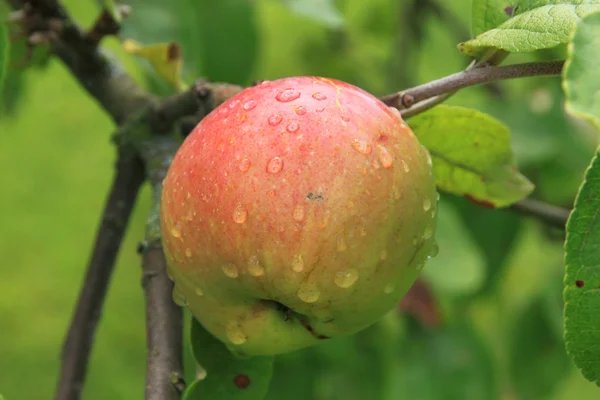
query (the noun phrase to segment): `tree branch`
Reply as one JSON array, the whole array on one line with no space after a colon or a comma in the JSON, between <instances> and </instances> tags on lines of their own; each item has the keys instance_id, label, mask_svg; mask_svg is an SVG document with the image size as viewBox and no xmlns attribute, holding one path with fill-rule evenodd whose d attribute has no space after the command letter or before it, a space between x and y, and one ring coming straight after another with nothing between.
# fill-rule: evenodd
<instances>
[{"instance_id":1,"label":"tree branch","mask_svg":"<svg viewBox=\"0 0 600 400\"><path fill-rule=\"evenodd\" d=\"M55 399L60 400L72 400L79 399L82 391L87 369L88 362L97 324L100 318L106 293L115 263L139 189L144 180L143 168L139 159L128 155L121 154L118 161L114 181L106 203L91 258L89 262L85 279L68 333L63 348L61 369Z\"/></svg>"},{"instance_id":2,"label":"tree branch","mask_svg":"<svg viewBox=\"0 0 600 400\"><path fill-rule=\"evenodd\" d=\"M471 86L509 79L537 76L551 76L560 74L564 65L564 61L555 61L551 62L539 62L509 65L505 66L485 66L470 68L443 78L420 85L410 89L382 97L381 99L386 105L394 107L401 111L406 110L430 98L459 90Z\"/></svg>"},{"instance_id":3,"label":"tree branch","mask_svg":"<svg viewBox=\"0 0 600 400\"><path fill-rule=\"evenodd\" d=\"M569 209L551 205L547 203L529 198L526 198L512 205L510 209L514 210L523 214L534 217L550 225L564 230L566 228L566 224L571 212Z\"/></svg>"},{"instance_id":4,"label":"tree branch","mask_svg":"<svg viewBox=\"0 0 600 400\"><path fill-rule=\"evenodd\" d=\"M140 110L151 105L155 102L155 98L142 89L122 68L92 41L88 40L87 36L74 22L70 17L63 6L56 0L7 0L13 8L22 10L25 14L22 25L27 37L35 33L46 35L50 42L52 51L60 58L78 81L88 92L111 116L116 123L120 124Z\"/></svg>"}]
</instances>

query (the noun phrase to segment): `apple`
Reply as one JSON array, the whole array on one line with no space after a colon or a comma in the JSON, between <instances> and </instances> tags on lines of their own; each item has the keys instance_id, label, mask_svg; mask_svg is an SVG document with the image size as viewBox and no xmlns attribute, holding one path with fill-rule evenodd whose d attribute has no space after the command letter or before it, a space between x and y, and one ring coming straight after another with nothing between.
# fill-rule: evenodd
<instances>
[{"instance_id":1,"label":"apple","mask_svg":"<svg viewBox=\"0 0 600 400\"><path fill-rule=\"evenodd\" d=\"M416 279L433 250L437 193L432 175L431 158L395 109L390 109L374 96L352 85L333 79L303 76L262 82L237 94L208 114L185 140L173 160L163 185L160 218L163 244L168 263L168 272L175 285L173 297L179 305L187 305L196 319L234 353L247 356L279 354L310 346L326 339L354 333L368 327L394 308Z\"/></svg>"}]
</instances>

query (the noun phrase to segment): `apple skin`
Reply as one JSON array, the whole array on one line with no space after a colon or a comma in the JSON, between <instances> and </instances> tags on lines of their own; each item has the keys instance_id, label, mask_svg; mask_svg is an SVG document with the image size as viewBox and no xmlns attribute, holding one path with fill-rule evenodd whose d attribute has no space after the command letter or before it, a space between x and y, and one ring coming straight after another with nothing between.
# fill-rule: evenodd
<instances>
[{"instance_id":1,"label":"apple skin","mask_svg":"<svg viewBox=\"0 0 600 400\"><path fill-rule=\"evenodd\" d=\"M235 353L242 356L273 355L307 347L326 339L354 333L371 325L393 309L413 283L433 250L437 197L429 155L396 111L361 89L341 81L316 77L294 77L265 82L246 89L224 103L203 119L184 142L174 158L163 184L160 221L169 275L175 283L174 298L179 305L187 305L196 319Z\"/></svg>"}]
</instances>

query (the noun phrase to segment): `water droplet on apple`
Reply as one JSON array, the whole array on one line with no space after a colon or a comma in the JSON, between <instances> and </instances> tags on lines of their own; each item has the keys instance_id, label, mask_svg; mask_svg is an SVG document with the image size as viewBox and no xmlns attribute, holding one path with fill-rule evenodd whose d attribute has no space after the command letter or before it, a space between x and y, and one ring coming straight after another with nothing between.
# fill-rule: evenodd
<instances>
[{"instance_id":1,"label":"water droplet on apple","mask_svg":"<svg viewBox=\"0 0 600 400\"><path fill-rule=\"evenodd\" d=\"M320 107L315 110L317 113L320 113L324 111L325 109L326 108Z\"/></svg>"},{"instance_id":2,"label":"water droplet on apple","mask_svg":"<svg viewBox=\"0 0 600 400\"><path fill-rule=\"evenodd\" d=\"M431 246L429 251L428 258L432 258L436 257L439 253L439 246L435 240L434 240Z\"/></svg>"},{"instance_id":3,"label":"water droplet on apple","mask_svg":"<svg viewBox=\"0 0 600 400\"><path fill-rule=\"evenodd\" d=\"M266 169L268 173L272 174L276 174L280 173L283 167L283 159L280 157L274 157L267 163L267 167Z\"/></svg>"},{"instance_id":4,"label":"water droplet on apple","mask_svg":"<svg viewBox=\"0 0 600 400\"><path fill-rule=\"evenodd\" d=\"M267 194L268 197L271 198L275 197L275 191L268 191Z\"/></svg>"},{"instance_id":5,"label":"water droplet on apple","mask_svg":"<svg viewBox=\"0 0 600 400\"><path fill-rule=\"evenodd\" d=\"M299 222L303 221L305 216L305 210L303 205L299 204L297 205L296 205L293 211L293 219Z\"/></svg>"},{"instance_id":6,"label":"water droplet on apple","mask_svg":"<svg viewBox=\"0 0 600 400\"><path fill-rule=\"evenodd\" d=\"M204 295L204 293L201 288L197 287L196 287L194 291L197 296L199 296L199 297Z\"/></svg>"},{"instance_id":7,"label":"water droplet on apple","mask_svg":"<svg viewBox=\"0 0 600 400\"><path fill-rule=\"evenodd\" d=\"M387 148L382 145L378 145L379 155L379 160L382 166L387 169L392 167L393 159Z\"/></svg>"},{"instance_id":8,"label":"water droplet on apple","mask_svg":"<svg viewBox=\"0 0 600 400\"><path fill-rule=\"evenodd\" d=\"M424 239L427 239L431 238L433 234L433 230L431 226L427 226L425 229L423 236Z\"/></svg>"},{"instance_id":9,"label":"water droplet on apple","mask_svg":"<svg viewBox=\"0 0 600 400\"><path fill-rule=\"evenodd\" d=\"M295 89L291 88L287 88L280 92L275 97L277 101L282 102L290 102L297 99L301 96L301 93Z\"/></svg>"},{"instance_id":10,"label":"water droplet on apple","mask_svg":"<svg viewBox=\"0 0 600 400\"><path fill-rule=\"evenodd\" d=\"M305 115L307 113L307 109L306 108L302 106L299 106L295 108L295 113L300 116L303 115Z\"/></svg>"},{"instance_id":11,"label":"water droplet on apple","mask_svg":"<svg viewBox=\"0 0 600 400\"><path fill-rule=\"evenodd\" d=\"M246 172L249 170L251 162L246 158L245 158L241 160L239 166L239 170L242 172Z\"/></svg>"},{"instance_id":12,"label":"water droplet on apple","mask_svg":"<svg viewBox=\"0 0 600 400\"><path fill-rule=\"evenodd\" d=\"M337 243L337 251L340 252L344 252L346 249L347 251L347 245L345 240L343 237L339 237Z\"/></svg>"},{"instance_id":13,"label":"water droplet on apple","mask_svg":"<svg viewBox=\"0 0 600 400\"><path fill-rule=\"evenodd\" d=\"M391 110L393 114L399 118L401 118L401 114L399 110L395 107L390 107Z\"/></svg>"},{"instance_id":14,"label":"water droplet on apple","mask_svg":"<svg viewBox=\"0 0 600 400\"><path fill-rule=\"evenodd\" d=\"M272 126L276 126L280 124L282 120L282 119L281 115L277 114L272 114L268 119L268 124Z\"/></svg>"},{"instance_id":15,"label":"water droplet on apple","mask_svg":"<svg viewBox=\"0 0 600 400\"><path fill-rule=\"evenodd\" d=\"M265 271L264 267L261 265L256 255L254 255L250 257L250 258L247 265L248 271L251 275L256 277L264 275Z\"/></svg>"},{"instance_id":16,"label":"water droplet on apple","mask_svg":"<svg viewBox=\"0 0 600 400\"><path fill-rule=\"evenodd\" d=\"M408 165L405 161L406 160L402 160L401 162L404 170L406 173L410 172L410 169Z\"/></svg>"},{"instance_id":17,"label":"water droplet on apple","mask_svg":"<svg viewBox=\"0 0 600 400\"><path fill-rule=\"evenodd\" d=\"M367 236L367 232L366 228L362 227L360 230L360 236L364 237Z\"/></svg>"},{"instance_id":18,"label":"water droplet on apple","mask_svg":"<svg viewBox=\"0 0 600 400\"><path fill-rule=\"evenodd\" d=\"M300 286L299 290L297 292L298 297L303 301L307 303L314 303L319 299L320 295L320 291L316 285L308 282L303 282Z\"/></svg>"},{"instance_id":19,"label":"water droplet on apple","mask_svg":"<svg viewBox=\"0 0 600 400\"><path fill-rule=\"evenodd\" d=\"M228 263L222 266L222 270L227 277L235 279L239 276L239 272L237 266L232 263Z\"/></svg>"},{"instance_id":20,"label":"water droplet on apple","mask_svg":"<svg viewBox=\"0 0 600 400\"><path fill-rule=\"evenodd\" d=\"M243 205L239 204L238 204L234 210L232 217L235 223L242 224L247 220L248 213L246 209Z\"/></svg>"},{"instance_id":21,"label":"water droplet on apple","mask_svg":"<svg viewBox=\"0 0 600 400\"><path fill-rule=\"evenodd\" d=\"M354 139L352 143L352 147L358 152L365 155L370 154L372 150L371 145L367 142L363 140L358 139Z\"/></svg>"},{"instance_id":22,"label":"water droplet on apple","mask_svg":"<svg viewBox=\"0 0 600 400\"><path fill-rule=\"evenodd\" d=\"M192 252L190 248L186 248L185 250L185 254L187 258L191 258L192 256Z\"/></svg>"},{"instance_id":23,"label":"water droplet on apple","mask_svg":"<svg viewBox=\"0 0 600 400\"><path fill-rule=\"evenodd\" d=\"M355 268L350 268L343 271L336 272L334 279L336 285L341 288L349 288L355 284L359 277L359 271Z\"/></svg>"},{"instance_id":24,"label":"water droplet on apple","mask_svg":"<svg viewBox=\"0 0 600 400\"><path fill-rule=\"evenodd\" d=\"M247 337L239 326L234 320L227 325L226 330L226 334L231 343L235 345L241 345L247 341Z\"/></svg>"},{"instance_id":25,"label":"water droplet on apple","mask_svg":"<svg viewBox=\"0 0 600 400\"><path fill-rule=\"evenodd\" d=\"M286 126L286 130L291 133L297 132L299 128L299 124L297 122L293 121Z\"/></svg>"},{"instance_id":26,"label":"water droplet on apple","mask_svg":"<svg viewBox=\"0 0 600 400\"><path fill-rule=\"evenodd\" d=\"M181 231L176 227L172 227L170 230L171 235L175 238L181 238Z\"/></svg>"},{"instance_id":27,"label":"water droplet on apple","mask_svg":"<svg viewBox=\"0 0 600 400\"><path fill-rule=\"evenodd\" d=\"M322 101L327 99L326 95L323 94L319 92L316 92L312 94L312 98L319 101Z\"/></svg>"},{"instance_id":28,"label":"water droplet on apple","mask_svg":"<svg viewBox=\"0 0 600 400\"><path fill-rule=\"evenodd\" d=\"M384 293L389 294L391 294L395 289L396 288L394 283L389 283L385 285L384 289Z\"/></svg>"},{"instance_id":29,"label":"water droplet on apple","mask_svg":"<svg viewBox=\"0 0 600 400\"><path fill-rule=\"evenodd\" d=\"M194 216L194 212L193 209L189 209L187 214L186 216L186 220L188 221L192 221Z\"/></svg>"},{"instance_id":30,"label":"water droplet on apple","mask_svg":"<svg viewBox=\"0 0 600 400\"><path fill-rule=\"evenodd\" d=\"M346 122L349 122L350 121L350 117L349 117L346 115L341 115L341 119Z\"/></svg>"},{"instance_id":31,"label":"water droplet on apple","mask_svg":"<svg viewBox=\"0 0 600 400\"><path fill-rule=\"evenodd\" d=\"M253 109L257 106L257 102L254 100L250 100L245 103L244 102L243 106L242 106L244 110L249 111Z\"/></svg>"},{"instance_id":32,"label":"water droplet on apple","mask_svg":"<svg viewBox=\"0 0 600 400\"><path fill-rule=\"evenodd\" d=\"M291 267L291 269L295 272L302 272L304 269L304 263L303 256L300 254L295 254L292 260Z\"/></svg>"},{"instance_id":33,"label":"water droplet on apple","mask_svg":"<svg viewBox=\"0 0 600 400\"><path fill-rule=\"evenodd\" d=\"M423 201L423 208L425 212L429 211L431 207L431 202L429 198L427 196Z\"/></svg>"},{"instance_id":34,"label":"water droplet on apple","mask_svg":"<svg viewBox=\"0 0 600 400\"><path fill-rule=\"evenodd\" d=\"M376 169L382 168L381 167L381 166L378 160L372 160L371 164L375 170Z\"/></svg>"}]
</instances>

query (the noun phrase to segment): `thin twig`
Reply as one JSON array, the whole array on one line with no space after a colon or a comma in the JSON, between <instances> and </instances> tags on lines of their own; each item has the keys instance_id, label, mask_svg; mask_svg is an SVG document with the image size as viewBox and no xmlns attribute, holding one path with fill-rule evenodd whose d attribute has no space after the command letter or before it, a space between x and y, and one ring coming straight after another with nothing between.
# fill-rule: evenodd
<instances>
[{"instance_id":1,"label":"thin twig","mask_svg":"<svg viewBox=\"0 0 600 400\"><path fill-rule=\"evenodd\" d=\"M569 209L552 205L541 201L529 198L526 198L512 205L510 208L523 214L534 217L550 225L564 230L571 211Z\"/></svg>"},{"instance_id":2,"label":"thin twig","mask_svg":"<svg viewBox=\"0 0 600 400\"><path fill-rule=\"evenodd\" d=\"M565 61L553 61L551 62L538 62L500 66L485 66L474 68L470 68L443 78L396 93L382 97L381 100L389 106L393 106L402 111L430 98L471 86L478 85L501 80L537 76L547 76L560 75Z\"/></svg>"},{"instance_id":3,"label":"thin twig","mask_svg":"<svg viewBox=\"0 0 600 400\"><path fill-rule=\"evenodd\" d=\"M55 399L60 400L75 400L80 398L86 374L89 356L95 335L96 327L101 315L104 300L115 263L139 189L144 180L143 168L139 159L128 155L122 155L117 164L116 175L108 198L105 207L84 282L63 348L61 369Z\"/></svg>"},{"instance_id":4,"label":"thin twig","mask_svg":"<svg viewBox=\"0 0 600 400\"><path fill-rule=\"evenodd\" d=\"M456 93L456 91L446 93L427 99L418 103L410 108L400 111L402 116L405 120L424 112L438 105L445 101Z\"/></svg>"}]
</instances>

